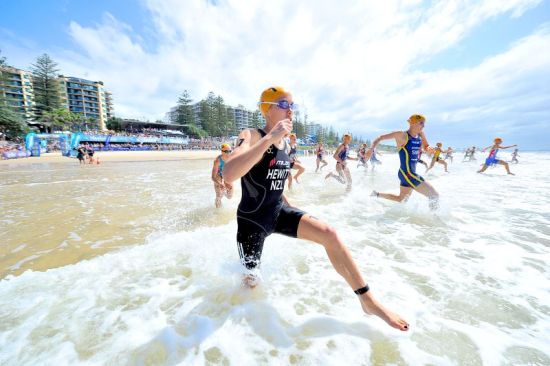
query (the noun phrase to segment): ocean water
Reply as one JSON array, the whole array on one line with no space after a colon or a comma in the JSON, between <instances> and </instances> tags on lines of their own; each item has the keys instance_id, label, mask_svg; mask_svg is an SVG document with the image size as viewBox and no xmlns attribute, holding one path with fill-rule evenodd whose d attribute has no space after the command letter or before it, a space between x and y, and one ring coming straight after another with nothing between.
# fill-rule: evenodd
<instances>
[{"instance_id":1,"label":"ocean water","mask_svg":"<svg viewBox=\"0 0 550 366\"><path fill-rule=\"evenodd\" d=\"M478 163L462 163L458 154L447 175L438 165L425 177L441 194L441 208L433 214L425 198L415 193L408 202L400 204L370 197L371 190L398 192L396 154L381 155L382 164L373 171L351 166L354 183L350 194L338 182L323 180L332 163L316 175L313 158L302 158L308 171L287 195L291 203L332 224L344 240L379 301L409 320L412 329L405 333L390 328L378 318L364 315L354 293L332 268L321 245L272 234L266 241L262 264L262 282L254 291L240 286L241 272L235 240L236 229L235 212L241 190L219 210L214 209L214 192L209 179L212 161L118 162L82 168L74 164L37 164L15 167L0 166L0 365L386 365L550 365L550 153L521 153L520 164L510 166L517 176L508 176L500 166L477 175Z\"/></svg>"}]
</instances>

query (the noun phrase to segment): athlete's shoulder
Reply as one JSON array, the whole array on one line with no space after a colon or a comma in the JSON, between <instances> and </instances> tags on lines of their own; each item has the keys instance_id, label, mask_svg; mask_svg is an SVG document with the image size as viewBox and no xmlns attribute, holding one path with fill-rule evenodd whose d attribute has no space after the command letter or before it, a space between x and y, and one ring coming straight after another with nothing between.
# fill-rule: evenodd
<instances>
[{"instance_id":1,"label":"athlete's shoulder","mask_svg":"<svg viewBox=\"0 0 550 366\"><path fill-rule=\"evenodd\" d=\"M245 129L240 132L236 143L236 147L242 146L245 141L248 145L252 145L258 141L261 137L260 133L255 129L248 128L250 129Z\"/></svg>"}]
</instances>

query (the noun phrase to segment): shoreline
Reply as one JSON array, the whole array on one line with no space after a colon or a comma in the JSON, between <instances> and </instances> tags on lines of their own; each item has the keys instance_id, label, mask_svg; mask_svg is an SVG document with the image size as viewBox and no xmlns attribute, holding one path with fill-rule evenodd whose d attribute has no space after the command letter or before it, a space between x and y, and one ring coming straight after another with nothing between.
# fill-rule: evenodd
<instances>
[{"instance_id":1,"label":"shoreline","mask_svg":"<svg viewBox=\"0 0 550 366\"><path fill-rule=\"evenodd\" d=\"M96 151L93 158L99 157L101 164L111 162L120 162L153 161L190 160L213 159L221 153L216 150L180 150L176 151ZM43 154L39 157L33 157L4 160L0 160L0 166L17 166L44 163L59 163L78 164L78 159L62 156L60 152L48 153Z\"/></svg>"}]
</instances>

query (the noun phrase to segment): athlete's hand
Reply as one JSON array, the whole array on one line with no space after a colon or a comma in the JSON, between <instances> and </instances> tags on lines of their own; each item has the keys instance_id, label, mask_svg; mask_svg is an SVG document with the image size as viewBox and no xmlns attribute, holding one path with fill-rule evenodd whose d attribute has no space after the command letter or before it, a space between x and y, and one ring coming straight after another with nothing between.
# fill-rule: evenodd
<instances>
[{"instance_id":1,"label":"athlete's hand","mask_svg":"<svg viewBox=\"0 0 550 366\"><path fill-rule=\"evenodd\" d=\"M284 137L290 134L292 130L293 126L292 121L289 119L286 119L279 121L270 132L268 135L269 137L270 142L275 143L279 141Z\"/></svg>"}]
</instances>

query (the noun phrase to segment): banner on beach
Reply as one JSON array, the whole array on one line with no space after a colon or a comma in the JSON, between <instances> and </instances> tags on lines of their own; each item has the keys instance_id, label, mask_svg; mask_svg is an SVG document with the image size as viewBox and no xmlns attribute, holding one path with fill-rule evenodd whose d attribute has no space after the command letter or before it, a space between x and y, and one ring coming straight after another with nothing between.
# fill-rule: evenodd
<instances>
[{"instance_id":1,"label":"banner on beach","mask_svg":"<svg viewBox=\"0 0 550 366\"><path fill-rule=\"evenodd\" d=\"M30 157L31 156L31 152L29 151L23 151L15 150L13 151L7 151L3 153L2 154L3 159L13 159Z\"/></svg>"}]
</instances>

